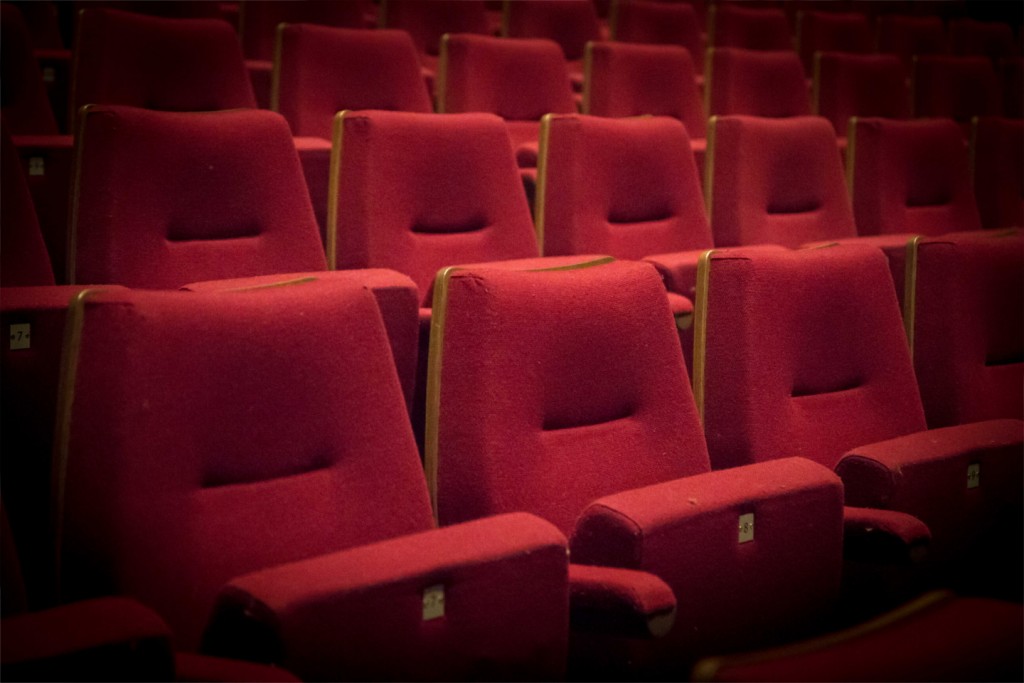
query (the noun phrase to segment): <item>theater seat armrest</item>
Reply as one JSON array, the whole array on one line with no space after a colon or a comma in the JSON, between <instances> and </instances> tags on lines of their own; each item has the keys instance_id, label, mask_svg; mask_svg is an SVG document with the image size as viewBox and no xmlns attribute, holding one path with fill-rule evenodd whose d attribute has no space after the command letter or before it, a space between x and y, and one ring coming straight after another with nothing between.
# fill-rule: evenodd
<instances>
[{"instance_id":1,"label":"theater seat armrest","mask_svg":"<svg viewBox=\"0 0 1024 683\"><path fill-rule=\"evenodd\" d=\"M668 633L675 620L676 600L671 588L659 578L647 572L618 568L570 564L569 571L571 622L574 630L599 631L626 637L653 638L661 637Z\"/></svg>"},{"instance_id":2,"label":"theater seat armrest","mask_svg":"<svg viewBox=\"0 0 1024 683\"><path fill-rule=\"evenodd\" d=\"M880 563L899 562L920 562L925 558L931 537L930 530L920 519L905 513L872 508L848 507L844 507L844 556L850 560Z\"/></svg>"},{"instance_id":3,"label":"theater seat armrest","mask_svg":"<svg viewBox=\"0 0 1024 683\"><path fill-rule=\"evenodd\" d=\"M846 492L846 503L853 506L903 510L916 515L913 502L922 499L923 486L931 491L931 497L948 495L962 497L961 491L968 488L1006 486L1006 479L1012 480L1017 490L1009 493L1020 500L1019 490L1021 451L1024 440L1024 422L1017 420L992 420L929 430L861 447L843 455L834 470L842 478Z\"/></svg>"},{"instance_id":4,"label":"theater seat armrest","mask_svg":"<svg viewBox=\"0 0 1024 683\"><path fill-rule=\"evenodd\" d=\"M543 676L560 676L563 668L568 629L568 567L566 538L551 524L527 513L512 513L404 536L243 575L229 582L218 597L203 640L204 653L279 665L305 680L333 679L343 670L351 678L407 678L415 674L445 679L472 675L458 664L476 658L502 666L524 665L544 672Z\"/></svg>"},{"instance_id":5,"label":"theater seat armrest","mask_svg":"<svg viewBox=\"0 0 1024 683\"><path fill-rule=\"evenodd\" d=\"M11 139L15 146L20 152L24 153L28 150L51 151L56 151L65 150L69 153L73 150L74 140L73 135L40 135L12 135Z\"/></svg>"},{"instance_id":6,"label":"theater seat armrest","mask_svg":"<svg viewBox=\"0 0 1024 683\"><path fill-rule=\"evenodd\" d=\"M170 629L158 615L140 603L126 598L111 597L81 601L41 611L3 618L1 640L3 678L7 680L82 680L85 675L91 680L169 680L173 677L174 661Z\"/></svg>"},{"instance_id":7,"label":"theater seat armrest","mask_svg":"<svg viewBox=\"0 0 1024 683\"><path fill-rule=\"evenodd\" d=\"M668 291L686 297L691 300L695 297L697 265L700 257L705 250L694 250L647 256L643 260L655 266L662 278Z\"/></svg>"}]
</instances>

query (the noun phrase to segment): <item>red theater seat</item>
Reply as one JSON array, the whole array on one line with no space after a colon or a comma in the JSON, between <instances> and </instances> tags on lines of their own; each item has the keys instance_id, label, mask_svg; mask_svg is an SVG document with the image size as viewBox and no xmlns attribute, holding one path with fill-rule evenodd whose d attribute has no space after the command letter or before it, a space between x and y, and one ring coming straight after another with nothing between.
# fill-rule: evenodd
<instances>
[{"instance_id":1,"label":"red theater seat","mask_svg":"<svg viewBox=\"0 0 1024 683\"><path fill-rule=\"evenodd\" d=\"M858 231L862 235L882 235L890 233L916 233L928 235L979 229L981 224L971 182L967 144L960 127L951 119L926 119L902 121L870 117L851 121L847 157L847 180Z\"/></svg>"},{"instance_id":2,"label":"red theater seat","mask_svg":"<svg viewBox=\"0 0 1024 683\"><path fill-rule=\"evenodd\" d=\"M1024 227L1024 120L998 117L974 117L970 145L974 192L983 228Z\"/></svg>"},{"instance_id":3,"label":"red theater seat","mask_svg":"<svg viewBox=\"0 0 1024 683\"><path fill-rule=\"evenodd\" d=\"M741 648L801 631L826 613L838 595L842 549L842 492L833 473L805 459L792 459L724 472L711 472L664 286L649 264L603 261L588 266L528 272L486 267L450 268L437 275L432 332L426 467L442 526L510 510L529 510L551 521L571 538L572 578L577 607L623 611L608 630L624 635L624 625L659 616L647 610L655 594L645 576L652 573L671 587L678 605L675 620L651 631L668 634L656 641L601 639L578 662L606 676L683 676L693 655ZM636 606L627 610L615 592L630 594ZM594 623L574 613L580 631Z\"/></svg>"},{"instance_id":4,"label":"red theater seat","mask_svg":"<svg viewBox=\"0 0 1024 683\"><path fill-rule=\"evenodd\" d=\"M581 89L583 81L582 62L587 42L604 39L604 34L593 0L505 0L501 36L516 38L540 38L554 41L561 47L575 89Z\"/></svg>"},{"instance_id":5,"label":"red theater seat","mask_svg":"<svg viewBox=\"0 0 1024 683\"><path fill-rule=\"evenodd\" d=\"M896 56L884 54L857 54L834 52L821 52L816 55L812 91L812 106L814 114L827 118L841 138L847 137L849 119L854 116L905 119L910 117L910 95L902 64Z\"/></svg>"},{"instance_id":6,"label":"red theater seat","mask_svg":"<svg viewBox=\"0 0 1024 683\"><path fill-rule=\"evenodd\" d=\"M999 418L1024 419L1024 262L1024 239L1017 230L1007 232L979 231L916 239L909 244L904 315L912 348L915 369L929 426L933 428Z\"/></svg>"},{"instance_id":7,"label":"red theater seat","mask_svg":"<svg viewBox=\"0 0 1024 683\"><path fill-rule=\"evenodd\" d=\"M170 625L182 650L278 664L306 680L556 678L564 673L568 604L566 540L552 525L521 512L448 528L434 529L427 490L383 325L374 297L362 286L327 279L231 292L144 291L86 294L76 301L62 381L74 397L59 412L58 499L61 593L66 600L106 592L134 597L152 608Z\"/></svg>"},{"instance_id":8,"label":"red theater seat","mask_svg":"<svg viewBox=\"0 0 1024 683\"><path fill-rule=\"evenodd\" d=\"M556 42L546 39L504 38L469 35L448 34L443 41L438 93L438 112L445 113L486 112L505 118L520 167L535 168L541 117L548 113L571 113L577 110L570 82L565 70L563 53Z\"/></svg>"},{"instance_id":9,"label":"red theater seat","mask_svg":"<svg viewBox=\"0 0 1024 683\"><path fill-rule=\"evenodd\" d=\"M624 0L613 3L614 13L609 20L611 40L634 43L674 45L686 48L689 52L698 76L702 78L705 47L701 20L696 5L688 2L668 3L655 0Z\"/></svg>"},{"instance_id":10,"label":"red theater seat","mask_svg":"<svg viewBox=\"0 0 1024 683\"><path fill-rule=\"evenodd\" d=\"M1019 420L993 420L928 431L887 260L877 248L847 245L819 249L708 252L699 270L695 338L694 383L713 467L722 469L794 455L806 457L833 469L843 478L846 504L896 510L913 515L928 524L932 537L929 567L949 581L963 581L972 591L1007 590L1006 583L996 587L993 576L1009 577L1010 590L1019 590L1023 422Z\"/></svg>"},{"instance_id":11,"label":"red theater seat","mask_svg":"<svg viewBox=\"0 0 1024 683\"><path fill-rule=\"evenodd\" d=\"M793 50L763 51L729 47L719 47L708 50L705 73L705 108L709 116L738 114L767 117L785 117L810 115L810 91L799 58Z\"/></svg>"},{"instance_id":12,"label":"red theater seat","mask_svg":"<svg viewBox=\"0 0 1024 683\"><path fill-rule=\"evenodd\" d=\"M287 119L294 135L330 138L334 115L345 109L377 109L424 112L433 111L430 95L422 78L416 50L408 34L403 31L383 29L371 31L358 29L334 28L309 24L291 24L279 28L279 49L275 58L272 100L272 107Z\"/></svg>"},{"instance_id":13,"label":"red theater seat","mask_svg":"<svg viewBox=\"0 0 1024 683\"><path fill-rule=\"evenodd\" d=\"M46 285L53 285L55 281L50 259L34 206L32 196L16 149L12 141L5 117L0 125L0 183L3 199L3 210L0 216L0 287Z\"/></svg>"},{"instance_id":14,"label":"red theater seat","mask_svg":"<svg viewBox=\"0 0 1024 683\"><path fill-rule=\"evenodd\" d=\"M966 16L949 20L947 27L950 51L952 54L985 56L994 61L1002 58L1015 56L1015 42L1013 28L1009 23L996 21L980 21Z\"/></svg>"},{"instance_id":15,"label":"red theater seat","mask_svg":"<svg viewBox=\"0 0 1024 683\"><path fill-rule=\"evenodd\" d=\"M769 6L761 7L732 2L719 2L710 5L708 12L708 47L733 47L754 50L793 50L794 46L787 17L782 8Z\"/></svg>"},{"instance_id":16,"label":"red theater seat","mask_svg":"<svg viewBox=\"0 0 1024 683\"><path fill-rule=\"evenodd\" d=\"M5 2L0 7L0 60L2 91L1 109L3 117L12 134L39 134L46 135L58 133L58 124L51 107L41 69L33 49L32 35L19 8L13 4Z\"/></svg>"},{"instance_id":17,"label":"red theater seat","mask_svg":"<svg viewBox=\"0 0 1024 683\"><path fill-rule=\"evenodd\" d=\"M941 17L936 15L916 15L893 13L885 13L876 17L876 50L881 53L896 54L903 62L906 74L910 76L913 58L920 55L933 54L943 54L948 52L948 46L945 26Z\"/></svg>"},{"instance_id":18,"label":"red theater seat","mask_svg":"<svg viewBox=\"0 0 1024 683\"><path fill-rule=\"evenodd\" d=\"M941 117L954 119L960 123L967 138L971 118L975 116L992 116L1001 114L1002 108L997 75L990 59L979 56L924 55L914 58L911 84L913 115L918 118Z\"/></svg>"},{"instance_id":19,"label":"red theater seat","mask_svg":"<svg viewBox=\"0 0 1024 683\"><path fill-rule=\"evenodd\" d=\"M797 16L796 37L797 49L807 75L813 75L815 53L823 51L850 54L854 53L861 54L873 52L874 44L873 30L868 16L860 12L810 11L800 11Z\"/></svg>"}]
</instances>

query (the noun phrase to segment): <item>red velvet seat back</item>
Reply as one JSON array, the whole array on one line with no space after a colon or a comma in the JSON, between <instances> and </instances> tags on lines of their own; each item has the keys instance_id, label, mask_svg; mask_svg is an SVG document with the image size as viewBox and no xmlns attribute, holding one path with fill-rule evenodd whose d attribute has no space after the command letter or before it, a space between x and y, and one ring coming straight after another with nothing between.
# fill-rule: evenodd
<instances>
[{"instance_id":1,"label":"red velvet seat back","mask_svg":"<svg viewBox=\"0 0 1024 683\"><path fill-rule=\"evenodd\" d=\"M798 52L807 74L813 73L814 53L820 51L862 54L872 52L874 45L873 30L868 16L860 12L811 11L799 12L796 31Z\"/></svg>"},{"instance_id":2,"label":"red velvet seat back","mask_svg":"<svg viewBox=\"0 0 1024 683\"><path fill-rule=\"evenodd\" d=\"M713 253L705 265L708 279L698 292L699 305L704 305L706 318L698 317L697 342L705 348L694 357L695 392L703 397L704 428L714 468L724 468L788 456L804 456L831 468L848 449L923 430L926 424L886 257L875 247L845 245L827 248L798 250L730 250Z\"/></svg>"},{"instance_id":3,"label":"red velvet seat back","mask_svg":"<svg viewBox=\"0 0 1024 683\"><path fill-rule=\"evenodd\" d=\"M654 0L630 0L616 3L616 13L610 22L613 40L631 43L664 44L681 46L688 50L698 73L703 73L704 48L702 34L702 21L694 4L685 2L675 3L667 3Z\"/></svg>"},{"instance_id":4,"label":"red velvet seat back","mask_svg":"<svg viewBox=\"0 0 1024 683\"><path fill-rule=\"evenodd\" d=\"M326 263L303 175L286 121L276 113L253 110L195 113L159 112L120 106L96 106L85 109L80 126L72 217L72 249L69 270L70 282L116 283L134 287L175 288L198 280L326 269Z\"/></svg>"},{"instance_id":5,"label":"red velvet seat back","mask_svg":"<svg viewBox=\"0 0 1024 683\"><path fill-rule=\"evenodd\" d=\"M0 110L6 123L14 134L32 134L49 135L58 133L58 125L49 101L41 69L33 51L34 47L29 29L21 12L17 6L5 2L0 7L0 85Z\"/></svg>"},{"instance_id":6,"label":"red velvet seat back","mask_svg":"<svg viewBox=\"0 0 1024 683\"><path fill-rule=\"evenodd\" d=\"M446 33L467 33L488 34L490 27L486 4L481 0L433 0L427 3L420 0L381 0L379 12L379 25L383 28L393 28L408 31L420 54L436 56L440 54L441 38Z\"/></svg>"},{"instance_id":7,"label":"red velvet seat back","mask_svg":"<svg viewBox=\"0 0 1024 683\"><path fill-rule=\"evenodd\" d=\"M637 259L653 254L712 247L711 235L701 193L700 182L685 127L678 121L667 117L614 119L574 115L546 117L540 179L542 203L536 215L545 255L599 253L626 259Z\"/></svg>"},{"instance_id":8,"label":"red velvet seat back","mask_svg":"<svg viewBox=\"0 0 1024 683\"><path fill-rule=\"evenodd\" d=\"M118 104L165 111L207 111L236 108L253 108L257 106L237 35L230 23L215 19L179 19L151 16L100 8L87 9L79 17L75 43L72 94L72 114L76 116L80 107L87 104Z\"/></svg>"},{"instance_id":9,"label":"red velvet seat back","mask_svg":"<svg viewBox=\"0 0 1024 683\"><path fill-rule=\"evenodd\" d=\"M0 287L44 285L54 285L55 281L50 259L18 152L11 139L6 117L0 124L0 192L3 198L3 207L0 216Z\"/></svg>"},{"instance_id":10,"label":"red velvet seat back","mask_svg":"<svg viewBox=\"0 0 1024 683\"><path fill-rule=\"evenodd\" d=\"M539 250L505 124L498 117L486 114L420 114L400 112L365 111L344 113L336 117L333 164L337 171L331 186L330 233L336 240L336 249L328 248L339 268L383 267L393 269L413 277L427 306L435 272L447 265L539 256Z\"/></svg>"},{"instance_id":11,"label":"red velvet seat back","mask_svg":"<svg viewBox=\"0 0 1024 683\"><path fill-rule=\"evenodd\" d=\"M963 17L949 20L947 28L950 52L956 54L985 56L993 60L1013 56L1015 52L1015 43L1013 27L1007 22L995 21L981 21L967 17Z\"/></svg>"},{"instance_id":12,"label":"red velvet seat back","mask_svg":"<svg viewBox=\"0 0 1024 683\"><path fill-rule=\"evenodd\" d=\"M569 113L577 111L561 48L554 42L546 39L514 39L451 33L445 39L442 52L441 81L438 88L439 110L446 113L477 112L493 113L512 121L538 121L546 113Z\"/></svg>"},{"instance_id":13,"label":"red velvet seat back","mask_svg":"<svg viewBox=\"0 0 1024 683\"><path fill-rule=\"evenodd\" d=\"M914 60L912 80L912 93L913 113L915 117L941 117L952 118L964 124L968 123L973 116L999 115L1002 111L998 80L991 60L985 57L977 56L921 55Z\"/></svg>"},{"instance_id":14,"label":"red velvet seat back","mask_svg":"<svg viewBox=\"0 0 1024 683\"><path fill-rule=\"evenodd\" d=\"M983 228L1024 227L1024 120L998 117L976 117L972 123L971 156L974 190Z\"/></svg>"},{"instance_id":15,"label":"red velvet seat back","mask_svg":"<svg viewBox=\"0 0 1024 683\"><path fill-rule=\"evenodd\" d=\"M980 220L971 184L967 144L958 125L950 119L928 119L901 121L878 118L859 118L851 125L847 159L847 175L858 232L863 235L898 233L941 234L947 232L979 229Z\"/></svg>"},{"instance_id":16,"label":"red velvet seat back","mask_svg":"<svg viewBox=\"0 0 1024 683\"><path fill-rule=\"evenodd\" d=\"M744 116L724 116L712 118L705 185L715 246L753 245L770 243L793 247L813 241L855 237L856 230L844 183L842 167L832 126L822 117L797 117L785 119L772 119Z\"/></svg>"},{"instance_id":17,"label":"red velvet seat back","mask_svg":"<svg viewBox=\"0 0 1024 683\"><path fill-rule=\"evenodd\" d=\"M708 115L728 115L737 114L766 117L790 117L810 114L810 95L802 65L796 53L790 50L764 51L727 47L709 49L705 85L706 108Z\"/></svg>"},{"instance_id":18,"label":"red velvet seat back","mask_svg":"<svg viewBox=\"0 0 1024 683\"><path fill-rule=\"evenodd\" d=\"M433 315L442 317L443 339L436 331L431 344L438 344L431 368L435 422L428 422L427 469L435 468L439 520L442 525L508 510L530 510L569 533L586 505L604 495L707 471L707 454L689 390L679 344L660 278L650 265L634 262L616 262L584 268L526 272L480 268L452 272L446 284L438 286Z\"/></svg>"},{"instance_id":19,"label":"red velvet seat back","mask_svg":"<svg viewBox=\"0 0 1024 683\"><path fill-rule=\"evenodd\" d=\"M912 318L914 349L914 363L929 426L938 427L1001 418L1024 419L1024 239L1019 230L1011 234L983 232L965 233L918 240L916 244L916 267L908 285L908 299L913 298L913 306L904 308Z\"/></svg>"},{"instance_id":20,"label":"red velvet seat back","mask_svg":"<svg viewBox=\"0 0 1024 683\"><path fill-rule=\"evenodd\" d=\"M847 136L849 119L854 116L905 119L910 117L910 96L902 64L895 55L879 54L857 54L834 52L822 52L816 57L812 95L814 114L828 118L840 136Z\"/></svg>"},{"instance_id":21,"label":"red velvet seat back","mask_svg":"<svg viewBox=\"0 0 1024 683\"><path fill-rule=\"evenodd\" d=\"M242 0L239 4L239 34L244 54L247 59L273 60L276 41L277 28L280 23L304 23L335 27L367 28L367 15L373 11L374 3L370 0L304 0L298 3L291 0Z\"/></svg>"},{"instance_id":22,"label":"red velvet seat back","mask_svg":"<svg viewBox=\"0 0 1024 683\"><path fill-rule=\"evenodd\" d=\"M708 22L708 45L714 47L734 47L755 50L792 50L794 46L788 21L784 11L777 7L766 7L744 6L741 3L714 3L709 9Z\"/></svg>"},{"instance_id":23,"label":"red velvet seat back","mask_svg":"<svg viewBox=\"0 0 1024 683\"><path fill-rule=\"evenodd\" d=\"M665 45L648 45L614 42L595 42L588 49L588 76L585 84L583 111L594 116L621 117L645 115L669 116L682 120L691 138L704 138L706 134L706 119L699 89L696 82L696 70L691 55L685 48Z\"/></svg>"},{"instance_id":24,"label":"red velvet seat back","mask_svg":"<svg viewBox=\"0 0 1024 683\"><path fill-rule=\"evenodd\" d=\"M281 28L279 38L280 46L275 65L274 89L272 94L273 108L287 119L294 135L330 138L334 114L344 109L375 109L430 112L434 109L421 72L415 46L405 31L334 28L309 24L292 24Z\"/></svg>"},{"instance_id":25,"label":"red velvet seat back","mask_svg":"<svg viewBox=\"0 0 1024 683\"><path fill-rule=\"evenodd\" d=\"M334 280L225 293L136 291L81 297L72 312L74 331L66 355L59 423L62 543L62 593L66 598L110 591L134 596L157 610L173 628L184 650L195 648L217 592L230 579L252 571L430 528L432 523L425 484L381 318L370 291Z\"/></svg>"},{"instance_id":26,"label":"red velvet seat back","mask_svg":"<svg viewBox=\"0 0 1024 683\"><path fill-rule=\"evenodd\" d=\"M945 27L942 18L936 15L906 15L894 13L881 15L876 18L876 48L878 52L896 54L904 64L907 74L910 74L913 57L919 55L947 53L948 47Z\"/></svg>"},{"instance_id":27,"label":"red velvet seat back","mask_svg":"<svg viewBox=\"0 0 1024 683\"><path fill-rule=\"evenodd\" d=\"M587 41L602 39L602 35L597 12L592 0L517 0L505 4L502 34L507 37L522 38L540 38L552 40L559 44L567 60L582 59Z\"/></svg>"}]
</instances>

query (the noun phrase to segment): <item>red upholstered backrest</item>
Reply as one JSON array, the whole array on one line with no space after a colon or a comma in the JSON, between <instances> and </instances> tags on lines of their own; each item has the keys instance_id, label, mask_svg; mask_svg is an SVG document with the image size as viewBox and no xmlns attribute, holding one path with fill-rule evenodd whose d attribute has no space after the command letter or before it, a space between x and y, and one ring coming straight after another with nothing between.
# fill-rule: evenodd
<instances>
[{"instance_id":1,"label":"red upholstered backrest","mask_svg":"<svg viewBox=\"0 0 1024 683\"><path fill-rule=\"evenodd\" d=\"M744 116L722 116L711 119L705 186L714 241L717 247L771 243L794 247L812 241L854 237L856 230L844 183L842 166L832 126L822 117L798 117L786 119L772 119Z\"/></svg>"},{"instance_id":2,"label":"red upholstered backrest","mask_svg":"<svg viewBox=\"0 0 1024 683\"><path fill-rule=\"evenodd\" d=\"M637 259L653 254L712 247L711 234L703 202L699 177L685 129L679 121L666 117L615 119L575 115L545 117L540 173L538 180L540 198L535 216L545 255L599 253L626 259Z\"/></svg>"},{"instance_id":3,"label":"red upholstered backrest","mask_svg":"<svg viewBox=\"0 0 1024 683\"><path fill-rule=\"evenodd\" d=\"M440 80L438 88L439 110L446 113L483 112L496 114L507 120L538 120L547 112L568 113L577 111L561 48L555 42L545 39L515 39L463 34L449 34L444 39Z\"/></svg>"},{"instance_id":4,"label":"red upholstered backrest","mask_svg":"<svg viewBox=\"0 0 1024 683\"><path fill-rule=\"evenodd\" d=\"M759 7L743 6L738 3L723 2L711 5L708 17L708 45L716 47L735 47L756 50L792 50L794 46L788 21L784 11L777 7Z\"/></svg>"},{"instance_id":5,"label":"red upholstered backrest","mask_svg":"<svg viewBox=\"0 0 1024 683\"><path fill-rule=\"evenodd\" d=\"M437 410L428 414L427 469L436 473L437 508L441 525L504 511L525 510L538 514L569 534L584 506L604 495L706 471L708 461L664 287L652 266L637 262L616 262L583 268L528 272L478 268L455 270L436 289L434 316L442 325L434 329L429 400Z\"/></svg>"},{"instance_id":6,"label":"red upholstered backrest","mask_svg":"<svg viewBox=\"0 0 1024 683\"><path fill-rule=\"evenodd\" d=\"M58 133L58 126L48 98L42 72L33 51L34 47L31 34L19 7L7 2L0 4L0 110L6 123L14 134L34 134L49 135Z\"/></svg>"},{"instance_id":7,"label":"red upholstered backrest","mask_svg":"<svg viewBox=\"0 0 1024 683\"><path fill-rule=\"evenodd\" d=\"M1024 57L1007 57L999 60L996 65L1002 93L1003 112L1007 117L1018 118L1024 118Z\"/></svg>"},{"instance_id":8,"label":"red upholstered backrest","mask_svg":"<svg viewBox=\"0 0 1024 683\"><path fill-rule=\"evenodd\" d=\"M703 138L706 134L706 119L699 89L695 80L696 72L691 55L685 48L665 45L649 45L614 42L594 42L588 48L588 75L584 89L583 112L597 116L620 117L644 115L670 116L682 120L691 138Z\"/></svg>"},{"instance_id":9,"label":"red upholstered backrest","mask_svg":"<svg viewBox=\"0 0 1024 683\"><path fill-rule=\"evenodd\" d=\"M434 109L422 75L416 48L405 31L334 28L309 24L292 24L281 28L279 38L280 46L275 65L273 108L287 119L294 135L330 138L334 114L344 109L373 109L430 112Z\"/></svg>"},{"instance_id":10,"label":"red upholstered backrest","mask_svg":"<svg viewBox=\"0 0 1024 683\"><path fill-rule=\"evenodd\" d=\"M369 290L336 280L235 292L132 292L84 297L73 312L76 336L67 348L58 452L62 476L62 592L65 598L107 592L131 595L154 608L169 622L184 649L195 648L217 591L231 578L256 570L432 527L425 484L381 318Z\"/></svg>"},{"instance_id":11,"label":"red upholstered backrest","mask_svg":"<svg viewBox=\"0 0 1024 683\"><path fill-rule=\"evenodd\" d=\"M11 139L7 121L4 117L0 123L0 193L3 205L0 214L0 287L44 285L54 285L55 281L50 259L18 152Z\"/></svg>"},{"instance_id":12,"label":"red upholstered backrest","mask_svg":"<svg viewBox=\"0 0 1024 683\"><path fill-rule=\"evenodd\" d=\"M915 367L929 426L936 427L1000 418L1024 419L1024 272L1024 239L1019 230L1011 233L971 232L918 240L915 275L910 285L914 303L912 308Z\"/></svg>"},{"instance_id":13,"label":"red upholstered backrest","mask_svg":"<svg viewBox=\"0 0 1024 683\"><path fill-rule=\"evenodd\" d=\"M896 56L885 54L856 54L836 52L822 52L815 57L814 81L812 94L814 113L829 119L839 135L846 136L849 119L854 116L905 119L910 117L910 96L902 64Z\"/></svg>"},{"instance_id":14,"label":"red upholstered backrest","mask_svg":"<svg viewBox=\"0 0 1024 683\"><path fill-rule=\"evenodd\" d=\"M811 11L799 12L797 27L797 48L807 73L811 74L813 70L814 54L819 51L831 51L845 53L870 53L874 47L874 38L872 26L867 15L860 12Z\"/></svg>"},{"instance_id":15,"label":"red upholstered backrest","mask_svg":"<svg viewBox=\"0 0 1024 683\"><path fill-rule=\"evenodd\" d=\"M257 105L236 32L228 22L215 19L179 19L151 16L100 8L86 8L79 17L75 43L72 94L73 116L85 104L118 104L165 111L207 111L236 108L255 108Z\"/></svg>"},{"instance_id":16,"label":"red upholstered backrest","mask_svg":"<svg viewBox=\"0 0 1024 683\"><path fill-rule=\"evenodd\" d=\"M408 31L420 54L439 55L442 36L446 33L466 33L489 34L490 26L486 3L482 0L433 0L426 2L419 0L381 0L379 11L379 26L386 28L393 28Z\"/></svg>"},{"instance_id":17,"label":"red upholstered backrest","mask_svg":"<svg viewBox=\"0 0 1024 683\"><path fill-rule=\"evenodd\" d=\"M609 21L613 40L631 43L664 44L681 46L688 50L698 73L703 73L704 48L702 35L702 21L694 4L684 2L676 3L667 3L656 0L630 0L625 2L616 2L614 19Z\"/></svg>"},{"instance_id":18,"label":"red upholstered backrest","mask_svg":"<svg viewBox=\"0 0 1024 683\"><path fill-rule=\"evenodd\" d=\"M449 265L538 256L539 252L527 203L504 122L490 114L422 114L399 112L364 111L343 113L336 118L332 165L337 171L332 182L328 234L336 239L336 250L328 246L328 254L335 254L337 268L383 267L410 275L426 298L437 270Z\"/></svg>"},{"instance_id":19,"label":"red upholstered backrest","mask_svg":"<svg viewBox=\"0 0 1024 683\"><path fill-rule=\"evenodd\" d=\"M896 54L904 64L909 74L914 55L939 54L947 52L947 41L945 28L942 18L936 15L907 15L892 13L879 15L876 19L876 48L878 52Z\"/></svg>"},{"instance_id":20,"label":"red upholstered backrest","mask_svg":"<svg viewBox=\"0 0 1024 683\"><path fill-rule=\"evenodd\" d=\"M1010 23L1001 21L981 21L968 17L960 17L948 21L947 28L950 52L954 54L975 55L986 56L993 60L1015 55L1014 30Z\"/></svg>"},{"instance_id":21,"label":"red upholstered backrest","mask_svg":"<svg viewBox=\"0 0 1024 683\"><path fill-rule=\"evenodd\" d=\"M518 0L505 4L505 13L503 21L503 35L508 37L549 39L558 43L568 60L582 59L587 41L602 39L601 30L597 12L592 0Z\"/></svg>"},{"instance_id":22,"label":"red upholstered backrest","mask_svg":"<svg viewBox=\"0 0 1024 683\"><path fill-rule=\"evenodd\" d=\"M971 160L974 189L982 226L987 228L1024 227L1024 150L1024 120L996 117L976 117L972 123L971 148Z\"/></svg>"},{"instance_id":23,"label":"red upholstered backrest","mask_svg":"<svg viewBox=\"0 0 1024 683\"><path fill-rule=\"evenodd\" d=\"M990 59L979 56L922 55L915 58L913 67L912 86L913 113L915 117L948 117L967 123L975 115L997 115L1001 113L1001 106L999 86L995 70Z\"/></svg>"},{"instance_id":24,"label":"red upholstered backrest","mask_svg":"<svg viewBox=\"0 0 1024 683\"><path fill-rule=\"evenodd\" d=\"M120 106L96 106L85 109L80 122L72 215L72 248L68 273L70 282L116 283L134 287L175 288L197 280L326 269L326 263L303 174L287 124L277 113L255 110L191 113L159 112Z\"/></svg>"},{"instance_id":25,"label":"red upholstered backrest","mask_svg":"<svg viewBox=\"0 0 1024 683\"><path fill-rule=\"evenodd\" d=\"M367 14L373 12L374 4L371 0L305 0L298 2L291 0L240 0L239 5L239 34L245 58L267 60L273 59L276 41L277 28L280 23L305 23L336 27L367 28Z\"/></svg>"},{"instance_id":26,"label":"red upholstered backrest","mask_svg":"<svg viewBox=\"0 0 1024 683\"><path fill-rule=\"evenodd\" d=\"M765 51L726 47L708 50L705 87L706 109L709 115L725 115L738 114L767 117L790 117L810 114L810 96L802 65L796 53L791 50Z\"/></svg>"},{"instance_id":27,"label":"red upholstered backrest","mask_svg":"<svg viewBox=\"0 0 1024 683\"><path fill-rule=\"evenodd\" d=\"M850 125L847 158L847 175L858 232L864 235L909 232L935 236L946 232L979 229L980 220L971 184L967 144L958 125L950 119L927 119L900 121L878 118L858 118Z\"/></svg>"},{"instance_id":28,"label":"red upholstered backrest","mask_svg":"<svg viewBox=\"0 0 1024 683\"><path fill-rule=\"evenodd\" d=\"M925 421L887 259L876 247L846 245L797 251L741 249L713 252L707 265L709 280L698 285L698 304L705 307L706 318L697 315L696 344L706 343L703 353L695 352L696 394L703 392L704 427L714 468L724 468L787 456L804 456L831 468L848 449L925 429Z\"/></svg>"}]
</instances>

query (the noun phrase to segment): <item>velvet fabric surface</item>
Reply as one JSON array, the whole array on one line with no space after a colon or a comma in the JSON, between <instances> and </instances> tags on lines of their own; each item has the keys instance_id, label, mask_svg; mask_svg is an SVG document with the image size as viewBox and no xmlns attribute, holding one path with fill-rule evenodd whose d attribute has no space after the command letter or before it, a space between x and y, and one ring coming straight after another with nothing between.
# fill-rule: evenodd
<instances>
[{"instance_id":1,"label":"velvet fabric surface","mask_svg":"<svg viewBox=\"0 0 1024 683\"><path fill-rule=\"evenodd\" d=\"M734 47L717 47L709 50L705 70L705 101L708 115L746 115L772 118L810 115L810 95L801 61L793 49L765 51Z\"/></svg>"}]
</instances>

